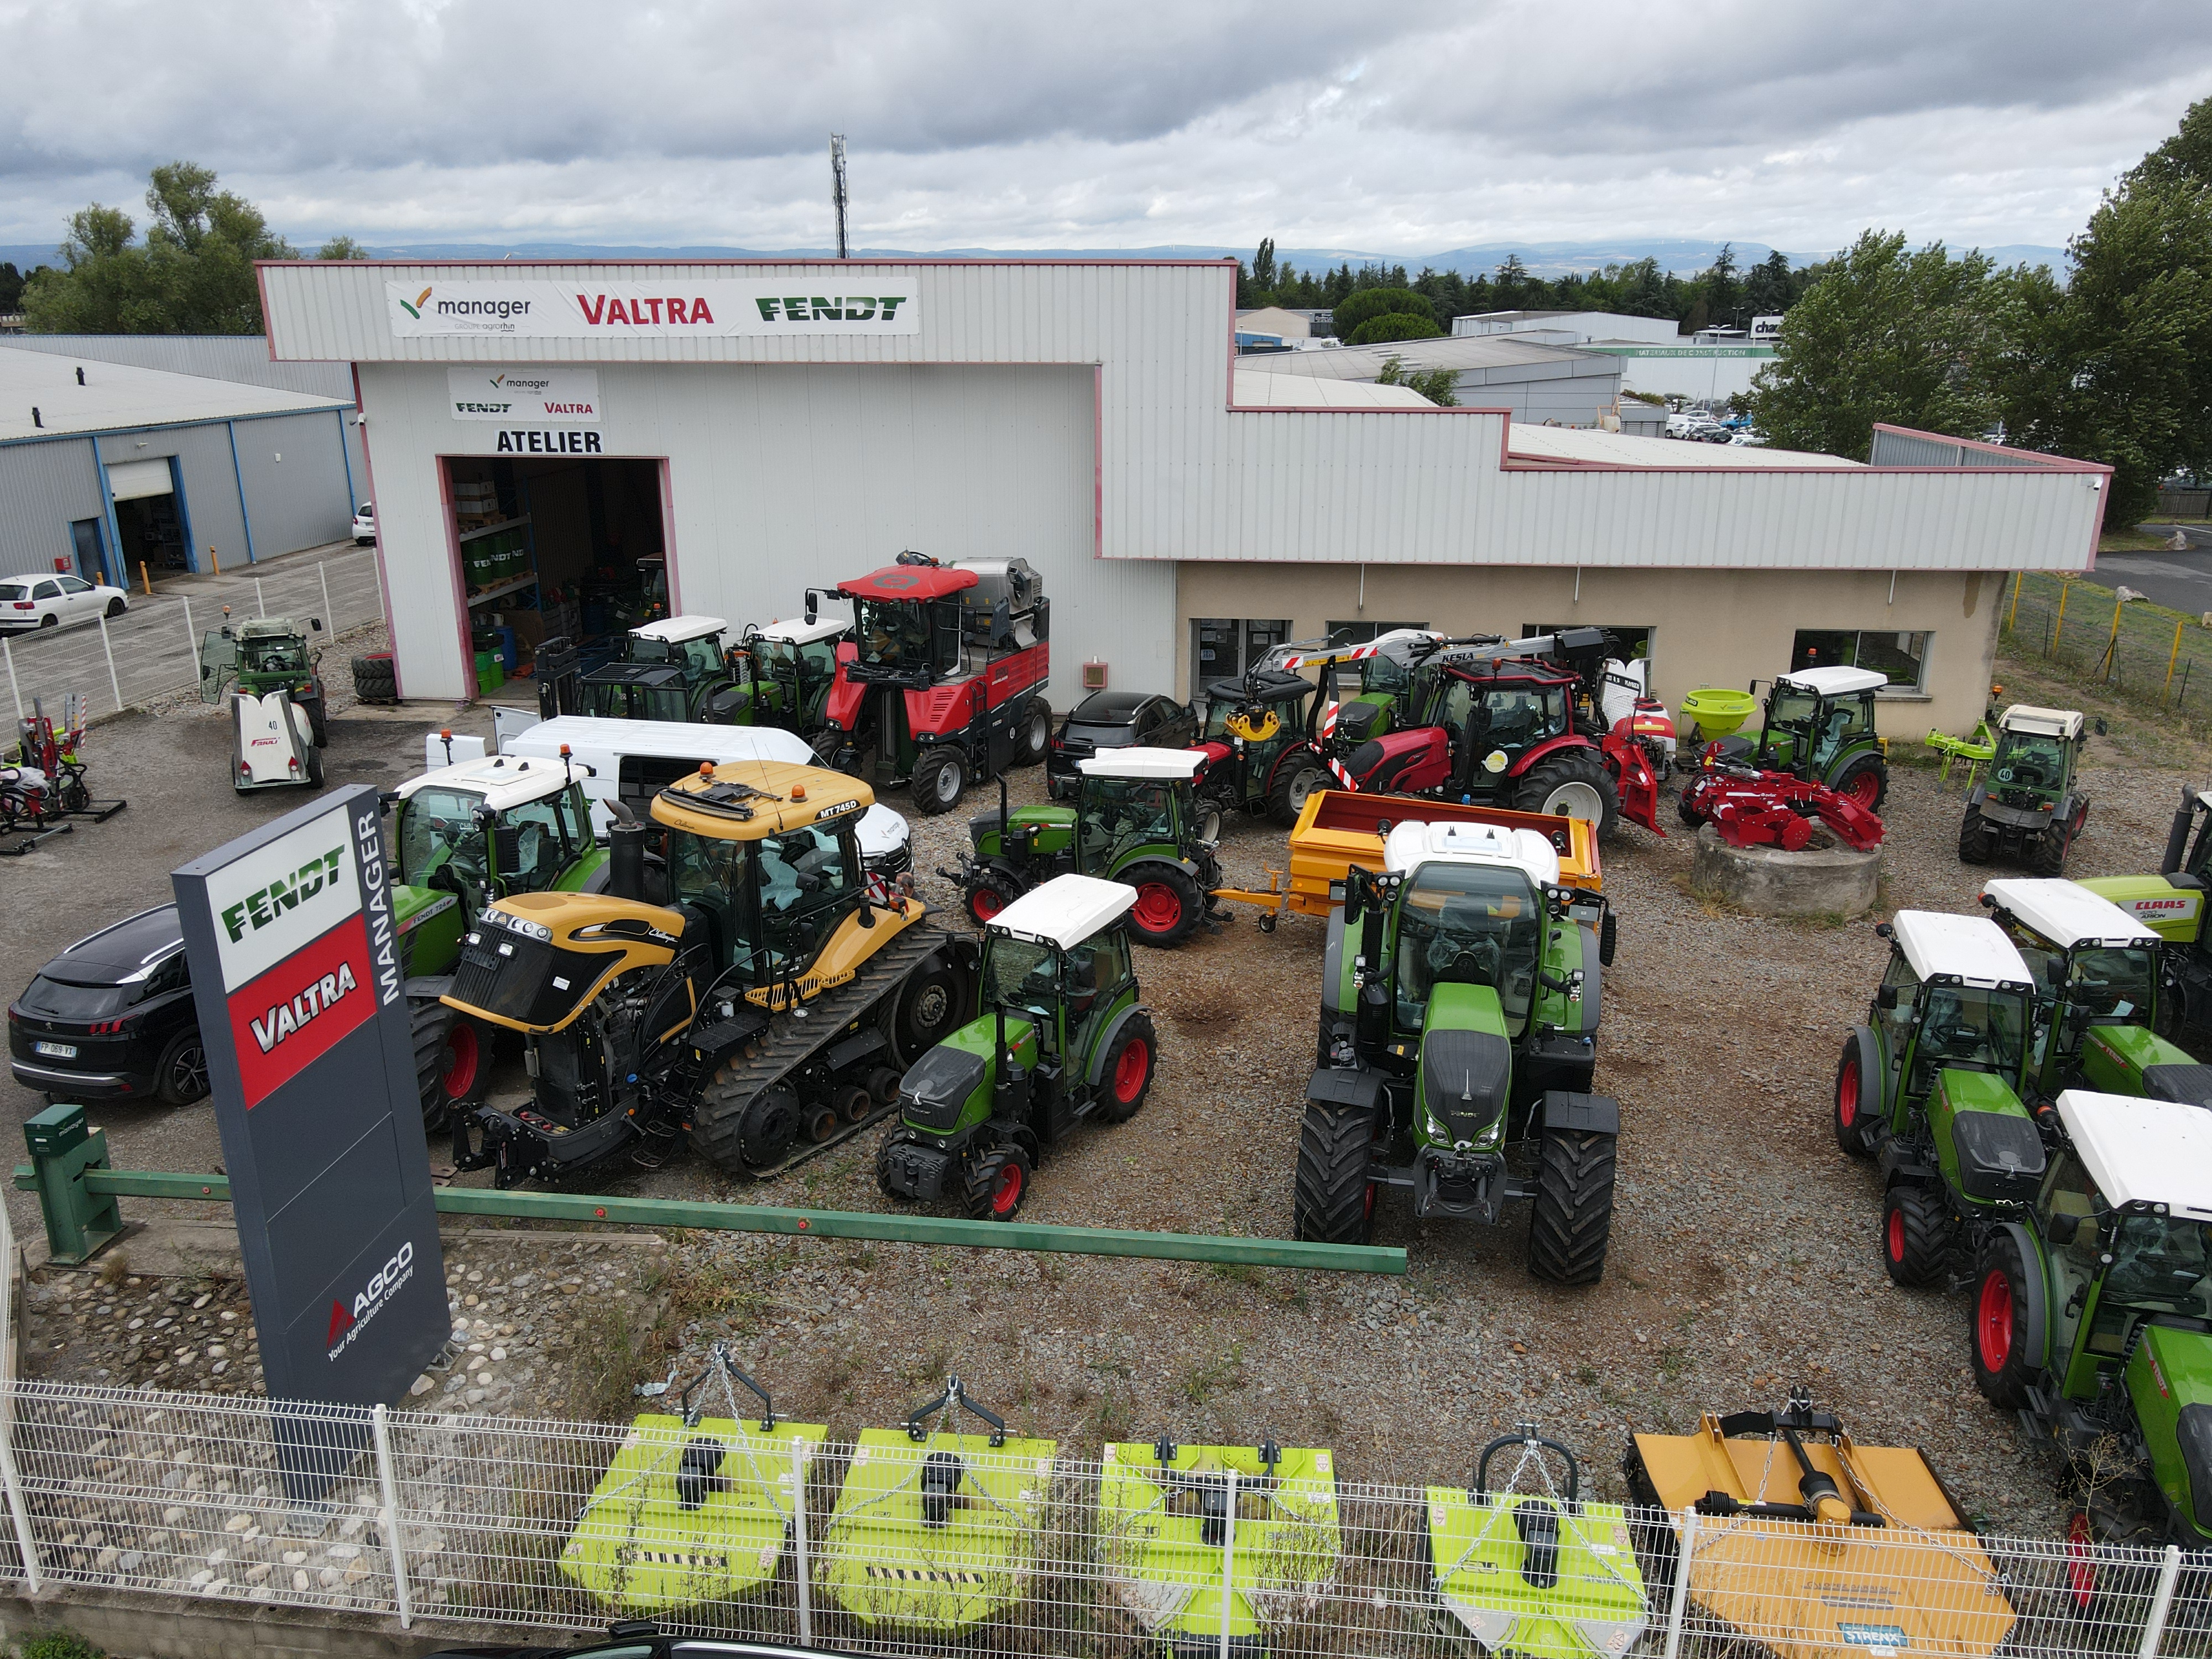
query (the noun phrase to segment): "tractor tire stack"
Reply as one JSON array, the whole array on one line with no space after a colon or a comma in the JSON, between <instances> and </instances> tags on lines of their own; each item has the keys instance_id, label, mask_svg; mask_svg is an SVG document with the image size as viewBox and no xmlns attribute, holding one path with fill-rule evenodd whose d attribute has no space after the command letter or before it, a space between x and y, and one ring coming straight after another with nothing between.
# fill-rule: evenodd
<instances>
[{"instance_id":1,"label":"tractor tire stack","mask_svg":"<svg viewBox=\"0 0 2212 1659\"><path fill-rule=\"evenodd\" d=\"M362 702L374 704L397 704L399 700L397 686L395 661L390 652L352 658L353 683L357 698Z\"/></svg>"}]
</instances>

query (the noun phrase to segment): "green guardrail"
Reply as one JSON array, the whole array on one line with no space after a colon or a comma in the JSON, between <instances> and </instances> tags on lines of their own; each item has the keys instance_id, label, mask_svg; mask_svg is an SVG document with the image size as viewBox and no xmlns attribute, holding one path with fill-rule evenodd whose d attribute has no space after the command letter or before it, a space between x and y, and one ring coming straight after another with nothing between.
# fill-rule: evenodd
<instances>
[{"instance_id":1,"label":"green guardrail","mask_svg":"<svg viewBox=\"0 0 2212 1659\"><path fill-rule=\"evenodd\" d=\"M765 1233L791 1236L1402 1275L1409 1270L1404 1249L1015 1222L976 1221L927 1216L444 1186L434 1193L440 1214ZM104 1131L86 1126L81 1106L49 1107L24 1125L34 1163L15 1167L15 1187L39 1193L52 1261L77 1266L97 1254L123 1231L117 1199L136 1197L228 1203L228 1177L179 1172L118 1170L108 1165Z\"/></svg>"}]
</instances>

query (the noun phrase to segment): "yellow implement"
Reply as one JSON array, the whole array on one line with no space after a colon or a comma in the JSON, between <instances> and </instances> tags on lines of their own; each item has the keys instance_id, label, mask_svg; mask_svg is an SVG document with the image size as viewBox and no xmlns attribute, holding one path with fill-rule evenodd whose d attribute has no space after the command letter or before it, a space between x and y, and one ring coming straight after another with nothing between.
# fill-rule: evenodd
<instances>
[{"instance_id":1,"label":"yellow implement","mask_svg":"<svg viewBox=\"0 0 2212 1659\"><path fill-rule=\"evenodd\" d=\"M1216 889L1211 896L1259 907L1273 914L1260 918L1264 930L1285 911L1325 916L1343 902L1343 884L1352 866L1381 871L1387 828L1407 822L1484 823L1535 830L1549 838L1559 855L1562 884L1598 891L1603 887L1595 824L1585 820L1419 798L1317 789L1310 794L1289 836L1289 887L1283 887L1284 871L1269 867L1270 886L1265 890Z\"/></svg>"},{"instance_id":2,"label":"yellow implement","mask_svg":"<svg viewBox=\"0 0 2212 1659\"><path fill-rule=\"evenodd\" d=\"M1784 1659L1863 1659L1870 1652L1942 1655L1963 1659L1995 1653L2016 1620L1998 1573L1917 1449L1856 1446L1833 1416L1814 1412L1804 1394L1793 1395L1785 1411L1704 1416L1691 1436L1636 1435L1627 1468L1633 1497L1669 1512L1679 1536L1686 1508L1698 1512L1689 1580L1690 1595L1711 1614Z\"/></svg>"}]
</instances>

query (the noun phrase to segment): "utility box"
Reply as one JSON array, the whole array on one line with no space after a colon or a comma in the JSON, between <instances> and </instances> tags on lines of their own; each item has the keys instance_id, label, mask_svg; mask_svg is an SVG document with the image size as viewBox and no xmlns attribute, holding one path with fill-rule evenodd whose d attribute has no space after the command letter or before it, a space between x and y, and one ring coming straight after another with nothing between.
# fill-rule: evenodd
<instances>
[{"instance_id":1,"label":"utility box","mask_svg":"<svg viewBox=\"0 0 2212 1659\"><path fill-rule=\"evenodd\" d=\"M24 1124L25 1139L34 1160L31 1184L39 1194L52 1262L73 1267L89 1260L121 1234L123 1227L115 1198L88 1190L84 1177L88 1170L107 1169L108 1158L104 1132L88 1127L82 1105L58 1104L40 1112Z\"/></svg>"},{"instance_id":2,"label":"utility box","mask_svg":"<svg viewBox=\"0 0 2212 1659\"><path fill-rule=\"evenodd\" d=\"M75 1104L52 1104L24 1122L24 1133L27 1148L33 1156L58 1156L85 1142L89 1133L84 1107Z\"/></svg>"},{"instance_id":3,"label":"utility box","mask_svg":"<svg viewBox=\"0 0 2212 1659\"><path fill-rule=\"evenodd\" d=\"M1109 665L1104 660L1091 660L1083 663L1081 670L1081 684L1085 692L1107 690L1109 679Z\"/></svg>"}]
</instances>

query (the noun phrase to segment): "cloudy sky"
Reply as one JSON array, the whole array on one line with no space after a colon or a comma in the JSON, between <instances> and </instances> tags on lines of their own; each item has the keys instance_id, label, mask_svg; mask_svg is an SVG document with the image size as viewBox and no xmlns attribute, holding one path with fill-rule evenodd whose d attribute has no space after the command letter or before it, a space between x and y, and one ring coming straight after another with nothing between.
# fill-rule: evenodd
<instances>
[{"instance_id":1,"label":"cloudy sky","mask_svg":"<svg viewBox=\"0 0 2212 1659\"><path fill-rule=\"evenodd\" d=\"M2113 175L2168 133L2191 100L2212 94L2212 7L2201 0L1392 0L1392 3L1147 0L1089 9L971 0L887 5L578 0L0 0L1 243L46 240L88 199L136 207L149 164L182 155L211 165L301 243L343 229L374 244L486 239L784 247L828 241L826 132L848 135L856 246L1103 248L1211 242L1414 252L1504 241L1724 236L1803 251L1838 247L1869 224L1981 246L2063 243Z\"/></svg>"}]
</instances>

